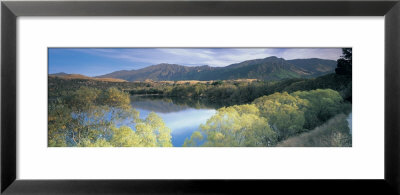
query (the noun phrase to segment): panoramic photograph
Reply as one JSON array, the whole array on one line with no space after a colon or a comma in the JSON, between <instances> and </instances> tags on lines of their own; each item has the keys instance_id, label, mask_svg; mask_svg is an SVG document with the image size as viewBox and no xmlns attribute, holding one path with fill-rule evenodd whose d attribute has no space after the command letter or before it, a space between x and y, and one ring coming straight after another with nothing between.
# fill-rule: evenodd
<instances>
[{"instance_id":1,"label":"panoramic photograph","mask_svg":"<svg viewBox=\"0 0 400 195\"><path fill-rule=\"evenodd\" d=\"M48 48L48 147L352 147L352 48Z\"/></svg>"}]
</instances>

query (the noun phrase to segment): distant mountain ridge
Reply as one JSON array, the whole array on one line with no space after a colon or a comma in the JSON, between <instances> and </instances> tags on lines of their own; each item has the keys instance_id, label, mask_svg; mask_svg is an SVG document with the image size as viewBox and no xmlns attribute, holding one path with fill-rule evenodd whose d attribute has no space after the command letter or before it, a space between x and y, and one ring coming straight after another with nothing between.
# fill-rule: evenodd
<instances>
[{"instance_id":1,"label":"distant mountain ridge","mask_svg":"<svg viewBox=\"0 0 400 195\"><path fill-rule=\"evenodd\" d=\"M79 74L69 74L62 72L59 73L49 74L49 77L55 77L65 79L76 79L89 80L93 80L109 82L127 82L126 80L115 78L109 78L103 77L105 78L99 78L91 77Z\"/></svg>"},{"instance_id":2,"label":"distant mountain ridge","mask_svg":"<svg viewBox=\"0 0 400 195\"><path fill-rule=\"evenodd\" d=\"M273 56L262 59L249 60L234 64L225 67L197 66L192 67L175 64L170 64L164 63L150 66L136 70L122 70L99 76L96 78L112 78L121 79L129 81L142 81L149 79L156 81L164 81L168 80L172 81L183 80L198 80L202 81L213 80L244 79L278 80L292 78L308 78L315 77L334 72L336 65L336 61L316 58L287 60Z\"/></svg>"}]
</instances>

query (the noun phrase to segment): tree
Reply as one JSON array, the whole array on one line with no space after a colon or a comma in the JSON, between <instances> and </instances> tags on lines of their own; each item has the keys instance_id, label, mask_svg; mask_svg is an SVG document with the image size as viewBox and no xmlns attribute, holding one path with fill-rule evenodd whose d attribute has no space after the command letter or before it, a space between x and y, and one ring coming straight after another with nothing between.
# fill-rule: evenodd
<instances>
[{"instance_id":1,"label":"tree","mask_svg":"<svg viewBox=\"0 0 400 195\"><path fill-rule=\"evenodd\" d=\"M269 127L267 119L259 116L259 109L254 105L245 104L247 105L240 105L222 108L218 110L216 114L209 119L205 124L200 126L200 131L197 131L192 134L191 138L185 141L184 146L198 146L202 144L201 146L214 147L227 147L250 146L271 146L275 144L277 140L277 134ZM204 137L206 140L202 141Z\"/></svg>"},{"instance_id":2,"label":"tree","mask_svg":"<svg viewBox=\"0 0 400 195\"><path fill-rule=\"evenodd\" d=\"M352 73L352 48L342 48L342 51L343 55L337 61L337 67L335 70L336 74L343 75L351 75Z\"/></svg>"},{"instance_id":3,"label":"tree","mask_svg":"<svg viewBox=\"0 0 400 195\"><path fill-rule=\"evenodd\" d=\"M260 111L260 115L268 119L269 123L274 131L278 133L279 137L279 140L285 139L290 136L298 133L302 131L305 121L304 112L308 102L298 97L290 95L286 92L281 93L275 93L268 96L264 96L253 101Z\"/></svg>"},{"instance_id":4,"label":"tree","mask_svg":"<svg viewBox=\"0 0 400 195\"><path fill-rule=\"evenodd\" d=\"M85 87L82 87L70 93L63 93L53 101L49 101L48 133L48 146L104 147L133 147L131 146L159 147L172 146L171 140L170 129L166 127L161 118L154 113L150 113L146 119L142 120L139 117L139 112L131 107L129 94L114 88L110 88L103 90Z\"/></svg>"},{"instance_id":5,"label":"tree","mask_svg":"<svg viewBox=\"0 0 400 195\"><path fill-rule=\"evenodd\" d=\"M329 89L316 89L318 90L304 91L298 91L291 94L294 96L303 99L309 102L306 106L305 112L305 116L306 122L304 126L307 129L312 129L320 125L343 110L343 99L337 91Z\"/></svg>"},{"instance_id":6,"label":"tree","mask_svg":"<svg viewBox=\"0 0 400 195\"><path fill-rule=\"evenodd\" d=\"M145 124L151 129L151 133L156 136L155 137L156 141L154 146L163 147L170 147L172 146L171 139L171 131L165 124L161 117L159 117L156 113L152 112L151 112L144 121ZM137 126L137 132L142 131Z\"/></svg>"},{"instance_id":7,"label":"tree","mask_svg":"<svg viewBox=\"0 0 400 195\"><path fill-rule=\"evenodd\" d=\"M189 147L200 146L200 145L203 141L204 138L202 133L200 131L197 131L193 132L189 140L187 137L184 142L183 147Z\"/></svg>"},{"instance_id":8,"label":"tree","mask_svg":"<svg viewBox=\"0 0 400 195\"><path fill-rule=\"evenodd\" d=\"M67 134L65 133L69 127L69 125L73 119L72 118L70 109L66 106L64 101L60 98L58 98L53 102L49 103L48 108L48 146L53 147L63 147L67 146Z\"/></svg>"}]
</instances>

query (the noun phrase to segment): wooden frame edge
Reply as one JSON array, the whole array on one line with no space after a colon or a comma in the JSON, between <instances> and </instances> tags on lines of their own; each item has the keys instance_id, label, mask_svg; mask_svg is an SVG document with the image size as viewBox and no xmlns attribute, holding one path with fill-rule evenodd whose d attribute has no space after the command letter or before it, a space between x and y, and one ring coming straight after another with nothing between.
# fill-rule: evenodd
<instances>
[{"instance_id":1,"label":"wooden frame edge","mask_svg":"<svg viewBox=\"0 0 400 195\"><path fill-rule=\"evenodd\" d=\"M159 1L146 2L142 1L123 1L119 2L101 1L68 2L58 1L31 1L27 2L15 1L5 1L1 3L1 125L0 143L1 149L1 192L8 194L35 193L54 194L88 193L90 189L97 191L101 189L105 192L114 193L108 189L121 189L113 192L122 193L162 193L151 186L157 186L170 193L178 192L193 193L230 193L244 192L242 188L238 189L238 185L244 184L253 187L268 186L275 190L277 182L283 182L295 186L301 191L307 192L307 188L302 188L302 184L306 186L311 182L317 183L321 188L328 187L332 184L351 187L348 192L356 193L360 191L369 192L400 193L400 181L399 177L400 167L399 121L400 113L400 56L400 4L398 0L379 1L359 1L355 0L343 1L279 1L245 1L208 1L204 2L172 1L165 2ZM265 15L276 16L280 15L297 16L332 16L336 15L353 16L385 15L385 180L246 180L242 181L234 180L151 180L147 181L139 180L43 180L39 181L29 180L16 180L16 94L16 50L17 16L59 16L108 16L112 15L125 16L129 15L150 16L240 16ZM211 191L200 189L202 186L221 187L226 189L219 189ZM294 9L300 5L309 7L303 10ZM344 11L337 11L338 7L345 7ZM331 192L337 193L340 191L332 190ZM233 186L233 190L227 189ZM368 188L363 190L363 186Z\"/></svg>"},{"instance_id":2,"label":"wooden frame edge","mask_svg":"<svg viewBox=\"0 0 400 195\"><path fill-rule=\"evenodd\" d=\"M399 153L400 149L400 133L399 135L400 125L399 119L400 115L400 66L400 18L400 3L397 3L385 16L385 180L393 186L395 187L397 192L400 193L400 157Z\"/></svg>"},{"instance_id":3,"label":"wooden frame edge","mask_svg":"<svg viewBox=\"0 0 400 195\"><path fill-rule=\"evenodd\" d=\"M0 184L2 193L16 178L16 17L2 2L1 7L1 80L1 132L0 136L1 148L1 180Z\"/></svg>"}]
</instances>

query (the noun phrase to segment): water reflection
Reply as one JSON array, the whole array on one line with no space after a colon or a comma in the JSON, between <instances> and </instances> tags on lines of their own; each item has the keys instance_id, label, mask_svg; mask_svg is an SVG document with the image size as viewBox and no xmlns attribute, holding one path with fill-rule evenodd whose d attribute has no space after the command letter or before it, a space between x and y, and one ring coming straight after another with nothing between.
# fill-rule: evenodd
<instances>
[{"instance_id":1,"label":"water reflection","mask_svg":"<svg viewBox=\"0 0 400 195\"><path fill-rule=\"evenodd\" d=\"M132 107L133 107L140 112L140 117L144 119L152 111L158 114L163 119L166 124L171 130L172 138L172 142L174 146L182 146L184 142L185 138L190 137L193 131L197 130L199 127L199 125L205 123L210 117L216 113L216 108L211 105L202 104L200 100L189 100L179 99L163 98L152 96L131 96Z\"/></svg>"}]
</instances>

